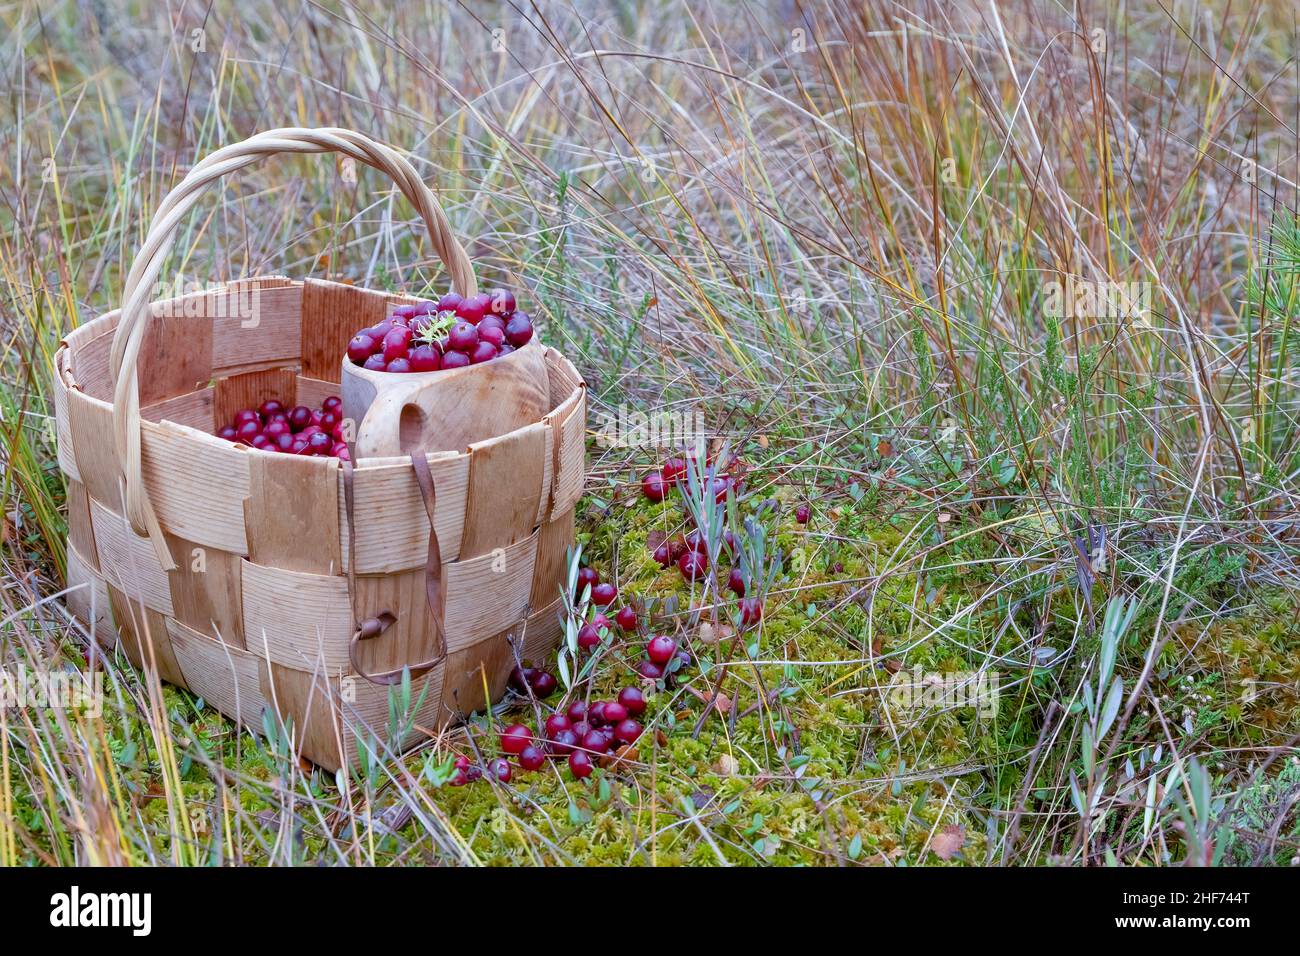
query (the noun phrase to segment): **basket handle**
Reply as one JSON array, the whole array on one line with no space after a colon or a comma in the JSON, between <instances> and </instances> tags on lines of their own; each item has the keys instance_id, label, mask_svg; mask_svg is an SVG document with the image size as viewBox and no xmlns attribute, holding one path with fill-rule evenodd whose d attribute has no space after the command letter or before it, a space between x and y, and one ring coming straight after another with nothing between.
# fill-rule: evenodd
<instances>
[{"instance_id":1,"label":"basket handle","mask_svg":"<svg viewBox=\"0 0 1300 956\"><path fill-rule=\"evenodd\" d=\"M207 186L236 171L274 154L338 152L388 174L424 220L434 249L461 295L470 295L478 291L472 265L437 200L410 162L390 147L354 131L338 128L280 128L259 133L241 142L218 149L196 164L159 205L125 283L120 317L112 345L110 369L114 384L113 411L114 442L123 480L126 516L135 532L149 536L166 571L175 567L143 482L137 365L139 352L153 314L148 303L154 283L173 244L177 228Z\"/></svg>"}]
</instances>

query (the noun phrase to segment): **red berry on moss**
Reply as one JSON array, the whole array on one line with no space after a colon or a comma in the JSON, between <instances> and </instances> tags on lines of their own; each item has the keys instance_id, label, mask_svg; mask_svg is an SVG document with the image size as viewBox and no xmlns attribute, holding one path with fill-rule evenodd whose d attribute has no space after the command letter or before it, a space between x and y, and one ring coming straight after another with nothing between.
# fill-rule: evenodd
<instances>
[{"instance_id":1,"label":"red berry on moss","mask_svg":"<svg viewBox=\"0 0 1300 956\"><path fill-rule=\"evenodd\" d=\"M750 598L745 598L740 601L740 607L742 624L747 625L755 624L762 618L763 608L761 600L755 596Z\"/></svg>"},{"instance_id":2,"label":"red berry on moss","mask_svg":"<svg viewBox=\"0 0 1300 956\"><path fill-rule=\"evenodd\" d=\"M526 725L520 724L507 726L501 734L501 748L505 753L518 754L527 746L533 743L533 733Z\"/></svg>"},{"instance_id":3,"label":"red berry on moss","mask_svg":"<svg viewBox=\"0 0 1300 956\"><path fill-rule=\"evenodd\" d=\"M702 577L707 573L708 565L708 558L702 552L687 550L678 561L678 568L684 579L692 582Z\"/></svg>"},{"instance_id":4,"label":"red berry on moss","mask_svg":"<svg viewBox=\"0 0 1300 956\"><path fill-rule=\"evenodd\" d=\"M542 699L547 698L555 692L558 686L556 678L550 673L546 671L538 671L532 680L531 687L535 696Z\"/></svg>"},{"instance_id":5,"label":"red berry on moss","mask_svg":"<svg viewBox=\"0 0 1300 956\"><path fill-rule=\"evenodd\" d=\"M741 598L745 595L745 585L743 575L740 568L732 568L729 575L728 582L728 588Z\"/></svg>"},{"instance_id":6,"label":"red berry on moss","mask_svg":"<svg viewBox=\"0 0 1300 956\"><path fill-rule=\"evenodd\" d=\"M593 765L592 761L586 752L582 750L573 750L569 755L568 761L570 769L575 777L581 779L589 777L593 770Z\"/></svg>"},{"instance_id":7,"label":"red berry on moss","mask_svg":"<svg viewBox=\"0 0 1300 956\"><path fill-rule=\"evenodd\" d=\"M582 738L581 745L584 750L594 753L605 753L608 749L609 745L608 741L603 732L596 730L592 730Z\"/></svg>"},{"instance_id":8,"label":"red berry on moss","mask_svg":"<svg viewBox=\"0 0 1300 956\"><path fill-rule=\"evenodd\" d=\"M511 766L508 760L503 757L498 757L491 762L490 766L490 770L493 775L499 782L504 783L510 782L512 774Z\"/></svg>"},{"instance_id":9,"label":"red berry on moss","mask_svg":"<svg viewBox=\"0 0 1300 956\"><path fill-rule=\"evenodd\" d=\"M660 472L652 471L642 478L641 486L644 497L653 502L659 502L663 501L667 493L669 486Z\"/></svg>"},{"instance_id":10,"label":"red berry on moss","mask_svg":"<svg viewBox=\"0 0 1300 956\"><path fill-rule=\"evenodd\" d=\"M638 663L636 667L637 673L642 677L649 680L660 680L664 675L664 671L663 667L649 660L643 660Z\"/></svg>"},{"instance_id":11,"label":"red berry on moss","mask_svg":"<svg viewBox=\"0 0 1300 956\"><path fill-rule=\"evenodd\" d=\"M592 567L580 567L577 573L577 588L579 595L588 584L593 588L600 582L599 574Z\"/></svg>"},{"instance_id":12,"label":"red berry on moss","mask_svg":"<svg viewBox=\"0 0 1300 956\"><path fill-rule=\"evenodd\" d=\"M604 607L610 605L616 600L618 592L613 584L607 582L603 582L595 585L592 589L591 600L594 605Z\"/></svg>"},{"instance_id":13,"label":"red berry on moss","mask_svg":"<svg viewBox=\"0 0 1300 956\"><path fill-rule=\"evenodd\" d=\"M619 628L625 631L631 631L636 628L638 619L635 609L629 606L624 606L615 614L615 621Z\"/></svg>"},{"instance_id":14,"label":"red berry on moss","mask_svg":"<svg viewBox=\"0 0 1300 956\"><path fill-rule=\"evenodd\" d=\"M614 729L614 733L617 740L627 744L632 744L638 739L642 732L642 727L637 721L629 717L619 722Z\"/></svg>"},{"instance_id":15,"label":"red berry on moss","mask_svg":"<svg viewBox=\"0 0 1300 956\"><path fill-rule=\"evenodd\" d=\"M573 724L575 724L586 719L587 713L587 703L583 700L576 700L571 702L566 711L566 715Z\"/></svg>"},{"instance_id":16,"label":"red berry on moss","mask_svg":"<svg viewBox=\"0 0 1300 956\"><path fill-rule=\"evenodd\" d=\"M545 756L541 750L535 746L531 745L526 747L519 753L518 758L520 766L523 770L530 771L535 771L539 769L543 766L545 760Z\"/></svg>"},{"instance_id":17,"label":"red berry on moss","mask_svg":"<svg viewBox=\"0 0 1300 956\"><path fill-rule=\"evenodd\" d=\"M554 756L563 756L572 753L579 743L579 739L571 728L559 732L553 737L546 741L547 752Z\"/></svg>"},{"instance_id":18,"label":"red berry on moss","mask_svg":"<svg viewBox=\"0 0 1300 956\"><path fill-rule=\"evenodd\" d=\"M660 635L651 638L647 645L647 654L650 660L656 664L663 665L669 662L677 650L677 642L668 635Z\"/></svg>"},{"instance_id":19,"label":"red berry on moss","mask_svg":"<svg viewBox=\"0 0 1300 956\"><path fill-rule=\"evenodd\" d=\"M553 713L546 718L545 725L545 730L548 739L563 730L571 728L572 724L567 715L562 713Z\"/></svg>"},{"instance_id":20,"label":"red berry on moss","mask_svg":"<svg viewBox=\"0 0 1300 956\"><path fill-rule=\"evenodd\" d=\"M652 559L663 568L667 568L672 562L671 550L667 540L656 547L653 552Z\"/></svg>"},{"instance_id":21,"label":"red berry on moss","mask_svg":"<svg viewBox=\"0 0 1300 956\"><path fill-rule=\"evenodd\" d=\"M799 504L795 511L795 517L797 522L801 524L807 524L811 516L811 510L809 504Z\"/></svg>"},{"instance_id":22,"label":"red berry on moss","mask_svg":"<svg viewBox=\"0 0 1300 956\"><path fill-rule=\"evenodd\" d=\"M628 712L624 705L615 701L607 701L604 706L602 716L605 723L609 725L615 725L628 717Z\"/></svg>"},{"instance_id":23,"label":"red berry on moss","mask_svg":"<svg viewBox=\"0 0 1300 956\"><path fill-rule=\"evenodd\" d=\"M617 699L630 715L639 715L645 712L646 702L643 693L639 688L629 686L621 689L618 695Z\"/></svg>"},{"instance_id":24,"label":"red berry on moss","mask_svg":"<svg viewBox=\"0 0 1300 956\"><path fill-rule=\"evenodd\" d=\"M590 650L600 644L600 636L598 627L592 623L586 623L579 630L577 636L577 642L579 647L584 650Z\"/></svg>"},{"instance_id":25,"label":"red berry on moss","mask_svg":"<svg viewBox=\"0 0 1300 956\"><path fill-rule=\"evenodd\" d=\"M681 458L675 457L664 460L660 472L664 480L672 484L678 484L683 480L687 466L685 460Z\"/></svg>"},{"instance_id":26,"label":"red berry on moss","mask_svg":"<svg viewBox=\"0 0 1300 956\"><path fill-rule=\"evenodd\" d=\"M586 719L592 726L601 726L605 721L604 717L606 702L598 701L593 703L587 708Z\"/></svg>"}]
</instances>

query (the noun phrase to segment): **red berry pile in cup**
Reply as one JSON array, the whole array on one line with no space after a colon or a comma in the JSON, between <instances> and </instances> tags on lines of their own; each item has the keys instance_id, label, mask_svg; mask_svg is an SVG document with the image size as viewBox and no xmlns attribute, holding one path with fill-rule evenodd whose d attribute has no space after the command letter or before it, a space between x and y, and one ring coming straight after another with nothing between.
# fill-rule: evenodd
<instances>
[{"instance_id":1,"label":"red berry pile in cup","mask_svg":"<svg viewBox=\"0 0 1300 956\"><path fill-rule=\"evenodd\" d=\"M396 307L390 316L375 326L360 330L348 343L347 354L353 363L367 369L396 373L429 372L478 364L509 354L530 341L534 334L530 315L517 309L515 295L505 289L464 297L450 292L436 301L428 300Z\"/></svg>"},{"instance_id":2,"label":"red berry pile in cup","mask_svg":"<svg viewBox=\"0 0 1300 956\"><path fill-rule=\"evenodd\" d=\"M275 398L266 400L256 409L247 408L237 411L232 422L217 431L218 437L264 451L315 456L332 456L344 461L351 460L343 434L343 419L341 399L337 396L328 396L316 410L304 406L288 407Z\"/></svg>"}]
</instances>

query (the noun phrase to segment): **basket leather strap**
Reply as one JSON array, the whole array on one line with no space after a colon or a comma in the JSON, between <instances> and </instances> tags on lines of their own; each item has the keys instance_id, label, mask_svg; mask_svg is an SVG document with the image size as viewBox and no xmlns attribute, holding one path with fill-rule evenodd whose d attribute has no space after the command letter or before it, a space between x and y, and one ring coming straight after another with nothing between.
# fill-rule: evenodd
<instances>
[{"instance_id":1,"label":"basket leather strap","mask_svg":"<svg viewBox=\"0 0 1300 956\"><path fill-rule=\"evenodd\" d=\"M429 661L377 674L368 674L358 660L358 649L361 641L373 639L384 633L398 618L388 609L362 621L356 614L356 581L355 566L356 542L353 468L351 462L342 462L349 540L349 561L348 570L349 592L356 628L349 643L349 660L356 674L377 685L391 686L401 682L407 670L413 680L422 677L444 660L448 654L443 619L445 609L440 551L435 522L436 490L425 455L417 452L411 454L411 461L430 522L429 547L425 570L426 596L436 640L437 655Z\"/></svg>"}]
</instances>

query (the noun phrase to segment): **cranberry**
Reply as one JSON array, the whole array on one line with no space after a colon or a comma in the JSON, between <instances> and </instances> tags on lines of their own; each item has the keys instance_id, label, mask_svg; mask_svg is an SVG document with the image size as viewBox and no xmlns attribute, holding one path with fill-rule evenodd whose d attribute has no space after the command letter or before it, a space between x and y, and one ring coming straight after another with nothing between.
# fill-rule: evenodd
<instances>
[{"instance_id":1,"label":"cranberry","mask_svg":"<svg viewBox=\"0 0 1300 956\"><path fill-rule=\"evenodd\" d=\"M592 603L598 606L604 607L613 603L617 597L617 590L613 584L607 582L603 582L593 586L591 597Z\"/></svg>"},{"instance_id":2,"label":"cranberry","mask_svg":"<svg viewBox=\"0 0 1300 956\"><path fill-rule=\"evenodd\" d=\"M385 371L391 373L408 373L412 371L412 367L408 358L404 357L399 357L393 359L386 364Z\"/></svg>"},{"instance_id":3,"label":"cranberry","mask_svg":"<svg viewBox=\"0 0 1300 956\"><path fill-rule=\"evenodd\" d=\"M811 510L809 504L799 504L795 511L795 517L797 522L801 524L807 524L811 516Z\"/></svg>"},{"instance_id":4,"label":"cranberry","mask_svg":"<svg viewBox=\"0 0 1300 956\"><path fill-rule=\"evenodd\" d=\"M546 749L552 756L563 756L572 753L578 745L579 741L576 735L572 729L567 729L559 732L546 742Z\"/></svg>"},{"instance_id":5,"label":"cranberry","mask_svg":"<svg viewBox=\"0 0 1300 956\"><path fill-rule=\"evenodd\" d=\"M311 409L301 405L294 408L289 412L288 417L291 428L295 432L300 432L305 428L312 424L312 413Z\"/></svg>"},{"instance_id":6,"label":"cranberry","mask_svg":"<svg viewBox=\"0 0 1300 956\"><path fill-rule=\"evenodd\" d=\"M671 484L679 484L684 478L687 466L685 460L681 458L674 457L665 460L662 465L660 471L662 478L667 482Z\"/></svg>"},{"instance_id":7,"label":"cranberry","mask_svg":"<svg viewBox=\"0 0 1300 956\"><path fill-rule=\"evenodd\" d=\"M684 549L687 551L697 552L703 554L707 554L707 541L699 530L693 530L687 534L684 540Z\"/></svg>"},{"instance_id":8,"label":"cranberry","mask_svg":"<svg viewBox=\"0 0 1300 956\"><path fill-rule=\"evenodd\" d=\"M393 309L389 317L399 321L406 320L419 313L419 306L414 304L400 304Z\"/></svg>"},{"instance_id":9,"label":"cranberry","mask_svg":"<svg viewBox=\"0 0 1300 956\"><path fill-rule=\"evenodd\" d=\"M580 567L577 574L577 588L579 595L588 584L593 588L601 581L598 574L593 568L587 567Z\"/></svg>"},{"instance_id":10,"label":"cranberry","mask_svg":"<svg viewBox=\"0 0 1300 956\"><path fill-rule=\"evenodd\" d=\"M590 650L600 644L600 635L598 627L591 623L587 623L580 628L577 635L577 642L580 648L584 650Z\"/></svg>"},{"instance_id":11,"label":"cranberry","mask_svg":"<svg viewBox=\"0 0 1300 956\"><path fill-rule=\"evenodd\" d=\"M496 314L509 314L515 311L516 305L516 299L513 293L505 289L497 289L489 293L490 311Z\"/></svg>"},{"instance_id":12,"label":"cranberry","mask_svg":"<svg viewBox=\"0 0 1300 956\"><path fill-rule=\"evenodd\" d=\"M287 432L276 437L274 443L280 452L291 452L297 440L291 432Z\"/></svg>"},{"instance_id":13,"label":"cranberry","mask_svg":"<svg viewBox=\"0 0 1300 956\"><path fill-rule=\"evenodd\" d=\"M395 359L407 357L413 334L410 329L403 326L398 326L389 331L383 339L383 353L386 361L391 362Z\"/></svg>"},{"instance_id":14,"label":"cranberry","mask_svg":"<svg viewBox=\"0 0 1300 956\"><path fill-rule=\"evenodd\" d=\"M560 731L571 728L572 724L568 716L562 713L553 713L546 718L545 725L545 731L548 739L552 737Z\"/></svg>"},{"instance_id":15,"label":"cranberry","mask_svg":"<svg viewBox=\"0 0 1300 956\"><path fill-rule=\"evenodd\" d=\"M506 338L509 343L517 348L527 344L533 336L533 327L529 316L523 312L515 312L506 323L505 330Z\"/></svg>"},{"instance_id":16,"label":"cranberry","mask_svg":"<svg viewBox=\"0 0 1300 956\"><path fill-rule=\"evenodd\" d=\"M418 346L410 352L409 362L413 372L427 372L436 371L441 368L441 358L434 346L423 344Z\"/></svg>"},{"instance_id":17,"label":"cranberry","mask_svg":"<svg viewBox=\"0 0 1300 956\"><path fill-rule=\"evenodd\" d=\"M327 433L321 432L316 432L310 436L307 442L307 449L309 454L327 456L332 451L334 444L333 439Z\"/></svg>"},{"instance_id":18,"label":"cranberry","mask_svg":"<svg viewBox=\"0 0 1300 956\"><path fill-rule=\"evenodd\" d=\"M322 403L322 410L326 412L332 412L339 415L342 415L342 404L340 396L328 396Z\"/></svg>"},{"instance_id":19,"label":"cranberry","mask_svg":"<svg viewBox=\"0 0 1300 956\"><path fill-rule=\"evenodd\" d=\"M593 764L587 753L581 750L573 750L569 755L568 760L570 769L574 776L580 779L589 777L593 770Z\"/></svg>"},{"instance_id":20,"label":"cranberry","mask_svg":"<svg viewBox=\"0 0 1300 956\"><path fill-rule=\"evenodd\" d=\"M587 715L587 705L585 701L581 700L574 700L569 706L566 713L570 721L575 724L585 720Z\"/></svg>"},{"instance_id":21,"label":"cranberry","mask_svg":"<svg viewBox=\"0 0 1300 956\"><path fill-rule=\"evenodd\" d=\"M360 333L352 338L348 344L347 353L350 360L357 364L362 364L375 350L375 340L365 333Z\"/></svg>"},{"instance_id":22,"label":"cranberry","mask_svg":"<svg viewBox=\"0 0 1300 956\"><path fill-rule=\"evenodd\" d=\"M441 297L437 302L436 307L436 311L441 312L446 311L450 311L454 312L460 305L464 301L462 296L453 292L449 292Z\"/></svg>"},{"instance_id":23,"label":"cranberry","mask_svg":"<svg viewBox=\"0 0 1300 956\"><path fill-rule=\"evenodd\" d=\"M672 637L665 635L660 635L651 638L647 645L647 655L652 662L662 665L666 664L677 651L677 643Z\"/></svg>"},{"instance_id":24,"label":"cranberry","mask_svg":"<svg viewBox=\"0 0 1300 956\"><path fill-rule=\"evenodd\" d=\"M452 350L445 353L441 361L442 369L462 368L470 366L470 361L469 356L462 352Z\"/></svg>"},{"instance_id":25,"label":"cranberry","mask_svg":"<svg viewBox=\"0 0 1300 956\"><path fill-rule=\"evenodd\" d=\"M366 358L362 364L363 368L374 371L384 371L387 364L384 359L382 353L375 353Z\"/></svg>"},{"instance_id":26,"label":"cranberry","mask_svg":"<svg viewBox=\"0 0 1300 956\"><path fill-rule=\"evenodd\" d=\"M624 606L615 614L615 621L619 628L625 631L634 631L637 625L638 619L635 609L629 606Z\"/></svg>"},{"instance_id":27,"label":"cranberry","mask_svg":"<svg viewBox=\"0 0 1300 956\"><path fill-rule=\"evenodd\" d=\"M482 322L478 329L480 340L480 349L484 343L489 344L493 347L494 351L499 349L505 343L505 334L503 330L494 326L485 326Z\"/></svg>"},{"instance_id":28,"label":"cranberry","mask_svg":"<svg viewBox=\"0 0 1300 956\"><path fill-rule=\"evenodd\" d=\"M546 671L539 671L532 680L531 687L535 696L539 698L544 699L552 695L556 690L558 686L556 678L550 673Z\"/></svg>"},{"instance_id":29,"label":"cranberry","mask_svg":"<svg viewBox=\"0 0 1300 956\"><path fill-rule=\"evenodd\" d=\"M734 556L738 550L738 542L735 534L729 528L723 530L723 543L725 551L730 555Z\"/></svg>"},{"instance_id":30,"label":"cranberry","mask_svg":"<svg viewBox=\"0 0 1300 956\"><path fill-rule=\"evenodd\" d=\"M644 678L650 680L660 680L664 675L664 670L662 666L646 659L638 663L636 669L637 673Z\"/></svg>"},{"instance_id":31,"label":"cranberry","mask_svg":"<svg viewBox=\"0 0 1300 956\"><path fill-rule=\"evenodd\" d=\"M642 478L641 486L644 497L653 502L660 502L664 500L669 486L660 472L652 471Z\"/></svg>"},{"instance_id":32,"label":"cranberry","mask_svg":"<svg viewBox=\"0 0 1300 956\"><path fill-rule=\"evenodd\" d=\"M284 412L284 405L279 401L275 399L270 399L263 402L259 408L259 412L264 420L268 420L273 416Z\"/></svg>"},{"instance_id":33,"label":"cranberry","mask_svg":"<svg viewBox=\"0 0 1300 956\"><path fill-rule=\"evenodd\" d=\"M479 343L479 337L477 329L471 323L464 321L458 321L453 325L448 334L448 345L450 349L467 353L472 352Z\"/></svg>"},{"instance_id":34,"label":"cranberry","mask_svg":"<svg viewBox=\"0 0 1300 956\"><path fill-rule=\"evenodd\" d=\"M605 724L611 725L615 725L628 717L628 712L624 705L615 701L607 701L604 706L602 716Z\"/></svg>"},{"instance_id":35,"label":"cranberry","mask_svg":"<svg viewBox=\"0 0 1300 956\"><path fill-rule=\"evenodd\" d=\"M646 708L646 702L642 692L639 688L629 686L621 689L618 695L617 700L626 710L629 715L638 715L643 714Z\"/></svg>"},{"instance_id":36,"label":"cranberry","mask_svg":"<svg viewBox=\"0 0 1300 956\"><path fill-rule=\"evenodd\" d=\"M678 562L678 567L684 579L692 582L704 576L708 567L708 559L703 553L695 551L688 551L681 556Z\"/></svg>"},{"instance_id":37,"label":"cranberry","mask_svg":"<svg viewBox=\"0 0 1300 956\"><path fill-rule=\"evenodd\" d=\"M642 732L642 727L637 721L629 717L619 722L614 729L615 738L620 741L627 744L632 744L638 739Z\"/></svg>"},{"instance_id":38,"label":"cranberry","mask_svg":"<svg viewBox=\"0 0 1300 956\"><path fill-rule=\"evenodd\" d=\"M222 438L229 441L233 441L237 440L237 432L235 426L228 425L221 428L218 433L218 437Z\"/></svg>"},{"instance_id":39,"label":"cranberry","mask_svg":"<svg viewBox=\"0 0 1300 956\"><path fill-rule=\"evenodd\" d=\"M582 738L581 744L584 750L594 753L605 753L608 749L609 743L603 732L596 730L592 730Z\"/></svg>"},{"instance_id":40,"label":"cranberry","mask_svg":"<svg viewBox=\"0 0 1300 956\"><path fill-rule=\"evenodd\" d=\"M671 563L676 563L680 558L688 549L685 541L682 537L673 538L669 543Z\"/></svg>"},{"instance_id":41,"label":"cranberry","mask_svg":"<svg viewBox=\"0 0 1300 956\"><path fill-rule=\"evenodd\" d=\"M261 425L259 420L250 421L246 420L236 426L236 436L238 440L247 444L251 442L252 438L260 434L262 430ZM256 412L251 413L256 417Z\"/></svg>"},{"instance_id":42,"label":"cranberry","mask_svg":"<svg viewBox=\"0 0 1300 956\"><path fill-rule=\"evenodd\" d=\"M715 503L719 504L723 504L726 500L729 491L733 490L732 480L728 477L719 475L712 478L709 484L710 490L714 497Z\"/></svg>"},{"instance_id":43,"label":"cranberry","mask_svg":"<svg viewBox=\"0 0 1300 956\"><path fill-rule=\"evenodd\" d=\"M584 719L573 724L571 729L580 741L589 733L593 731L593 725Z\"/></svg>"},{"instance_id":44,"label":"cranberry","mask_svg":"<svg viewBox=\"0 0 1300 956\"><path fill-rule=\"evenodd\" d=\"M469 323L476 324L490 311L491 303L490 297L485 293L480 292L466 298L457 306L455 310L458 317Z\"/></svg>"},{"instance_id":45,"label":"cranberry","mask_svg":"<svg viewBox=\"0 0 1300 956\"><path fill-rule=\"evenodd\" d=\"M263 432L253 436L249 443L254 448L261 450L274 450L274 446Z\"/></svg>"},{"instance_id":46,"label":"cranberry","mask_svg":"<svg viewBox=\"0 0 1300 956\"><path fill-rule=\"evenodd\" d=\"M493 775L499 782L504 783L510 782L512 774L511 766L508 760L503 757L498 757L491 762L490 766L490 770Z\"/></svg>"},{"instance_id":47,"label":"cranberry","mask_svg":"<svg viewBox=\"0 0 1300 956\"><path fill-rule=\"evenodd\" d=\"M535 746L529 745L519 752L518 758L521 769L528 771L535 771L541 768L545 761L545 756L541 750Z\"/></svg>"},{"instance_id":48,"label":"cranberry","mask_svg":"<svg viewBox=\"0 0 1300 956\"><path fill-rule=\"evenodd\" d=\"M745 596L745 585L743 575L740 568L732 568L730 572L727 587L739 597Z\"/></svg>"},{"instance_id":49,"label":"cranberry","mask_svg":"<svg viewBox=\"0 0 1300 956\"><path fill-rule=\"evenodd\" d=\"M481 364L491 360L497 357L498 351L496 347L484 339L478 343L470 353L470 360L471 364Z\"/></svg>"},{"instance_id":50,"label":"cranberry","mask_svg":"<svg viewBox=\"0 0 1300 956\"><path fill-rule=\"evenodd\" d=\"M594 726L601 726L605 721L604 715L606 703L602 701L598 701L591 704L588 708L586 718L589 723Z\"/></svg>"},{"instance_id":51,"label":"cranberry","mask_svg":"<svg viewBox=\"0 0 1300 956\"><path fill-rule=\"evenodd\" d=\"M331 450L331 454L343 461L350 461L350 453L346 444L341 442L334 444Z\"/></svg>"},{"instance_id":52,"label":"cranberry","mask_svg":"<svg viewBox=\"0 0 1300 956\"><path fill-rule=\"evenodd\" d=\"M320 428L329 434L333 435L340 422L341 418L340 413L333 411L326 411L321 415Z\"/></svg>"},{"instance_id":53,"label":"cranberry","mask_svg":"<svg viewBox=\"0 0 1300 956\"><path fill-rule=\"evenodd\" d=\"M234 427L237 429L244 424L251 422L257 424L260 429L262 421L257 411L250 409L240 409L235 414L233 420Z\"/></svg>"},{"instance_id":54,"label":"cranberry","mask_svg":"<svg viewBox=\"0 0 1300 956\"><path fill-rule=\"evenodd\" d=\"M742 624L747 625L755 624L762 618L763 608L761 600L755 597L741 599L740 606Z\"/></svg>"},{"instance_id":55,"label":"cranberry","mask_svg":"<svg viewBox=\"0 0 1300 956\"><path fill-rule=\"evenodd\" d=\"M516 349L507 342L501 346L498 351L498 357L503 357L516 351Z\"/></svg>"},{"instance_id":56,"label":"cranberry","mask_svg":"<svg viewBox=\"0 0 1300 956\"><path fill-rule=\"evenodd\" d=\"M490 328L495 328L500 330L504 333L506 321L500 316L495 314L489 314L477 324L481 336L484 330Z\"/></svg>"},{"instance_id":57,"label":"cranberry","mask_svg":"<svg viewBox=\"0 0 1300 956\"><path fill-rule=\"evenodd\" d=\"M307 440L299 436L292 436L292 443L288 453L297 454L304 454L307 449Z\"/></svg>"},{"instance_id":58,"label":"cranberry","mask_svg":"<svg viewBox=\"0 0 1300 956\"><path fill-rule=\"evenodd\" d=\"M526 725L515 724L507 727L501 734L501 747L504 753L518 754L527 746L533 743L533 733Z\"/></svg>"},{"instance_id":59,"label":"cranberry","mask_svg":"<svg viewBox=\"0 0 1300 956\"><path fill-rule=\"evenodd\" d=\"M672 564L671 548L666 540L656 547L652 554L653 560L665 569Z\"/></svg>"}]
</instances>

